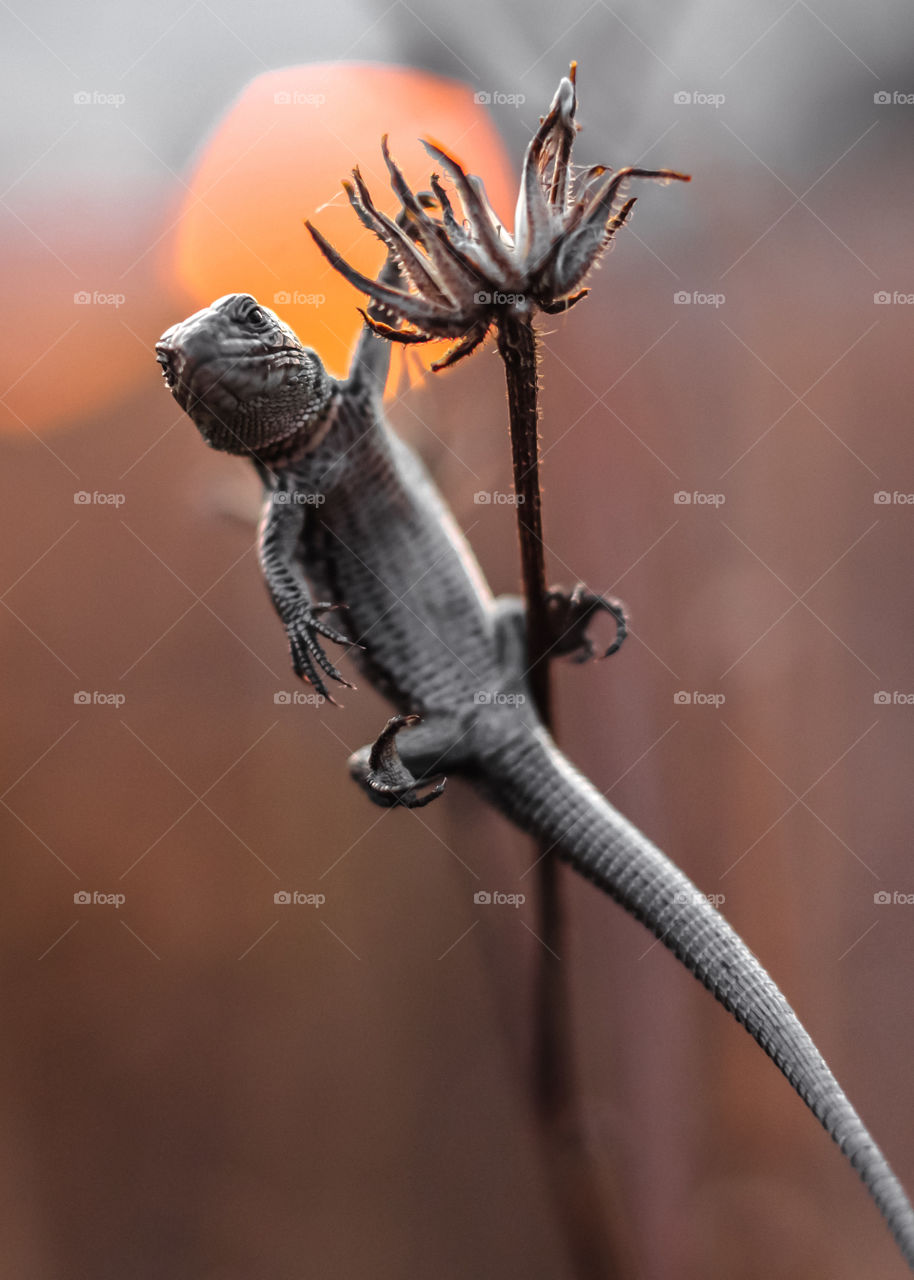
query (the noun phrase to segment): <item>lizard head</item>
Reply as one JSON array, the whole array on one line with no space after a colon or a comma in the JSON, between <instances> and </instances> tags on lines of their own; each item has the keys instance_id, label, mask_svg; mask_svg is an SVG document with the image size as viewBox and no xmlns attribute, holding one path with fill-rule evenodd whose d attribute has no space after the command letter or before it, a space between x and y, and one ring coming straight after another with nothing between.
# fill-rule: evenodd
<instances>
[{"instance_id":1,"label":"lizard head","mask_svg":"<svg viewBox=\"0 0 914 1280\"><path fill-rule=\"evenodd\" d=\"M254 454L266 461L283 455L294 444L306 446L320 428L333 397L334 384L314 351L303 347L295 333L249 294L227 295L167 330L156 344L156 357L176 401L189 415L212 448L235 454Z\"/></svg>"}]
</instances>

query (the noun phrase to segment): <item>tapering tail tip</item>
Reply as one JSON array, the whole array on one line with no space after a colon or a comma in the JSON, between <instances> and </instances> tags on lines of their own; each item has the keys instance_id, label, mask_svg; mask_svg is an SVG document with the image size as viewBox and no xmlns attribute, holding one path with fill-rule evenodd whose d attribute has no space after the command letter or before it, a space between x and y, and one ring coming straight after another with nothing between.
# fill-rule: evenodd
<instances>
[{"instance_id":1,"label":"tapering tail tip","mask_svg":"<svg viewBox=\"0 0 914 1280\"><path fill-rule=\"evenodd\" d=\"M750 950L709 901L668 858L612 806L562 755L543 728L528 726L484 752L483 786L490 799L516 822L599 887L648 928L744 1026L797 1091L861 1177L885 1219L909 1267L914 1271L914 1211L902 1186L784 996Z\"/></svg>"}]
</instances>

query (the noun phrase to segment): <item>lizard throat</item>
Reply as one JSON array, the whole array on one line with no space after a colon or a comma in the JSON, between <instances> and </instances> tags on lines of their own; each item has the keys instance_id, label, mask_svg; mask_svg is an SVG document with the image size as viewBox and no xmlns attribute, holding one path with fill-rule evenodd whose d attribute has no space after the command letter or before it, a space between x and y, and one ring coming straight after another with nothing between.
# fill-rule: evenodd
<instances>
[{"instance_id":1,"label":"lizard throat","mask_svg":"<svg viewBox=\"0 0 914 1280\"><path fill-rule=\"evenodd\" d=\"M335 422L340 399L339 389L334 387L323 407L317 414L308 417L299 422L293 431L256 449L256 458L267 464L291 464L317 449L326 437Z\"/></svg>"}]
</instances>

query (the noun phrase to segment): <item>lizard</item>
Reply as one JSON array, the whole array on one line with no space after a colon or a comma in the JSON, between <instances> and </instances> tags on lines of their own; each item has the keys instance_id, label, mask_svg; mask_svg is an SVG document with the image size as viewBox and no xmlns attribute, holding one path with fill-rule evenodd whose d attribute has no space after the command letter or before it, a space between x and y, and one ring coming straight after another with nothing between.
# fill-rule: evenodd
<instances>
[{"instance_id":1,"label":"lizard","mask_svg":"<svg viewBox=\"0 0 914 1280\"><path fill-rule=\"evenodd\" d=\"M345 380L331 378L320 360L277 315L248 294L231 294L166 330L155 347L169 390L211 448L251 460L265 488L257 553L267 589L287 634L294 671L332 702L329 684L349 684L325 651L326 642L348 647L358 668L396 710L375 741L349 757L349 773L374 802L416 808L440 797L449 772L466 778L490 802L646 926L745 1028L781 1071L861 1177L914 1271L914 1212L902 1186L781 991L744 942L687 876L601 794L563 755L537 717L529 689L524 605L518 597L494 597L469 546L422 461L388 424L382 400L391 347L366 319ZM615 618L614 651L625 637L625 617L617 603L580 588L549 593L553 653L583 660L595 655L589 625L603 611ZM398 267L391 256L377 279L383 286L395 281Z\"/></svg>"}]
</instances>

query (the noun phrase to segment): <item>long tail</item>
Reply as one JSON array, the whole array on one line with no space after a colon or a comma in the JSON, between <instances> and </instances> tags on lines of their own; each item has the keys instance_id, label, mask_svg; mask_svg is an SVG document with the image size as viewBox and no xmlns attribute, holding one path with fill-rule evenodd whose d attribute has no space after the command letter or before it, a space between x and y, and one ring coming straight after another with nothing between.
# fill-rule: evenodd
<instances>
[{"instance_id":1,"label":"long tail","mask_svg":"<svg viewBox=\"0 0 914 1280\"><path fill-rule=\"evenodd\" d=\"M559 751L545 731L537 729L500 743L484 760L484 788L491 801L520 826L536 836L639 920L685 965L750 1033L790 1082L857 1171L881 1211L909 1266L914 1270L914 1212L902 1186L783 995L741 939L683 873L635 827L617 812Z\"/></svg>"}]
</instances>

